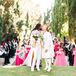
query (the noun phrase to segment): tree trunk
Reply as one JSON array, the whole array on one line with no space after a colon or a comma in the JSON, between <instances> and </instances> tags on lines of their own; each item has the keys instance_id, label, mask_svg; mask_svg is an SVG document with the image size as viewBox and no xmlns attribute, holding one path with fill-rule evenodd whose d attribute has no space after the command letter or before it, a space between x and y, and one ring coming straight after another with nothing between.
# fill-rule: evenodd
<instances>
[{"instance_id":1,"label":"tree trunk","mask_svg":"<svg viewBox=\"0 0 76 76\"><path fill-rule=\"evenodd\" d=\"M75 39L76 33L75 29L76 25L76 0L68 0L69 6L69 12L68 10L69 16L69 34L70 42L75 43Z\"/></svg>"}]
</instances>

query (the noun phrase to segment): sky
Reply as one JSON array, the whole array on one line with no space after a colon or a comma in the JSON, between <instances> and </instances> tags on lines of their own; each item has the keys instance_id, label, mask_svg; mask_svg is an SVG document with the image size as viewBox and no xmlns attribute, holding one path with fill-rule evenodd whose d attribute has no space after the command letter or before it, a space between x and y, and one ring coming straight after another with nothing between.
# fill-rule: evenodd
<instances>
[{"instance_id":1,"label":"sky","mask_svg":"<svg viewBox=\"0 0 76 76\"><path fill-rule=\"evenodd\" d=\"M33 7L38 4L40 8L40 11L43 13L47 11L47 9L51 9L54 5L54 1L56 0L20 0L20 5L22 10L24 11L29 10ZM26 9L26 7L27 7L27 8ZM29 7L30 7L30 8L29 9Z\"/></svg>"},{"instance_id":2,"label":"sky","mask_svg":"<svg viewBox=\"0 0 76 76\"><path fill-rule=\"evenodd\" d=\"M50 8L54 6L54 0L32 0L33 4L37 4L37 2L40 6L40 10L43 12L46 12L47 9L52 9Z\"/></svg>"},{"instance_id":3,"label":"sky","mask_svg":"<svg viewBox=\"0 0 76 76\"><path fill-rule=\"evenodd\" d=\"M29 20L29 23L31 23L31 21L32 21L32 25L35 25L35 22L36 22L35 20L37 19L37 17L39 17L41 13L41 16L43 17L44 14L44 11L46 13L47 9L52 9L52 7L54 6L54 0L19 0L19 5L20 7L19 8L20 8L20 11L21 11L22 15L20 16L20 19L25 19L25 17L27 12L29 13L29 17L31 17L31 18L28 19L34 18L33 17L31 17L31 15L34 16L35 18L33 21L32 20ZM21 39L23 39L25 32L24 30L23 33L21 33L22 35L21 35L22 36ZM25 27L22 28L25 30ZM16 17L15 20L17 20ZM42 18L42 21L43 21L43 18ZM37 8L36 6L38 6ZM16 0L15 1L16 1ZM17 1L18 1L18 0ZM36 15L37 15L37 16ZM29 31L29 30L28 31Z\"/></svg>"}]
</instances>

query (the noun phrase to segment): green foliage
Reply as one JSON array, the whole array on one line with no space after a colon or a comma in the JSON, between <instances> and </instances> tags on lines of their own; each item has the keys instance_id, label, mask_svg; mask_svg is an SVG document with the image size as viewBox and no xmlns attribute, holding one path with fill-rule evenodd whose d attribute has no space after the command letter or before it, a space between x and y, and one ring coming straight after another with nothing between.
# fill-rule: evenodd
<instances>
[{"instance_id":1,"label":"green foliage","mask_svg":"<svg viewBox=\"0 0 76 76\"><path fill-rule=\"evenodd\" d=\"M27 12L26 17L26 21L25 25L28 29L29 25L29 14Z\"/></svg>"},{"instance_id":2,"label":"green foliage","mask_svg":"<svg viewBox=\"0 0 76 76\"><path fill-rule=\"evenodd\" d=\"M14 13L20 17L19 5L17 0L16 5L16 7L14 9Z\"/></svg>"},{"instance_id":3,"label":"green foliage","mask_svg":"<svg viewBox=\"0 0 76 76\"><path fill-rule=\"evenodd\" d=\"M47 9L47 13L45 14L44 12L44 22L42 23L46 24L50 19L50 12L52 11Z\"/></svg>"},{"instance_id":4,"label":"green foliage","mask_svg":"<svg viewBox=\"0 0 76 76\"><path fill-rule=\"evenodd\" d=\"M26 15L26 20L25 24L26 28L25 31L27 35L28 27L31 31L31 27L33 26L29 25L29 16L28 11ZM25 37L26 37L26 36L25 35Z\"/></svg>"},{"instance_id":5,"label":"green foliage","mask_svg":"<svg viewBox=\"0 0 76 76\"><path fill-rule=\"evenodd\" d=\"M13 25L13 17L11 13L9 8L13 6L14 2L14 0L0 0L0 4L1 2L0 6L1 4L4 8L3 14L2 12L1 14L3 23L2 28L2 32L4 33L9 32L11 25Z\"/></svg>"},{"instance_id":6,"label":"green foliage","mask_svg":"<svg viewBox=\"0 0 76 76\"><path fill-rule=\"evenodd\" d=\"M68 17L67 14L68 7L67 2L67 0L55 0L55 5L53 10L52 19L52 26L51 26L53 31L54 31L57 36L59 33L60 37L62 34L61 33L62 25L66 22L67 22Z\"/></svg>"},{"instance_id":7,"label":"green foliage","mask_svg":"<svg viewBox=\"0 0 76 76\"><path fill-rule=\"evenodd\" d=\"M22 31L22 27L24 24L23 20L21 20L16 23L18 31L21 32Z\"/></svg>"},{"instance_id":8,"label":"green foliage","mask_svg":"<svg viewBox=\"0 0 76 76\"><path fill-rule=\"evenodd\" d=\"M4 33L9 32L10 29L12 24L13 25L13 18L9 11L7 11L8 12L3 14L3 31ZM6 11L5 11L6 12Z\"/></svg>"},{"instance_id":9,"label":"green foliage","mask_svg":"<svg viewBox=\"0 0 76 76\"><path fill-rule=\"evenodd\" d=\"M3 40L7 40L9 37L10 39L14 38L14 35L16 37L14 33L15 33L15 31L13 23L13 15L12 15L14 10L13 11L12 9L12 14L10 9L11 7L13 10L14 1L15 0L0 0L0 6L3 6L4 8L4 9L3 13L0 13L1 16L0 21L0 40L2 41ZM1 40L2 35L5 35L5 37ZM9 34L11 35L8 35Z\"/></svg>"},{"instance_id":10,"label":"green foliage","mask_svg":"<svg viewBox=\"0 0 76 76\"><path fill-rule=\"evenodd\" d=\"M3 0L0 0L0 5L4 4L3 3Z\"/></svg>"},{"instance_id":11,"label":"green foliage","mask_svg":"<svg viewBox=\"0 0 76 76\"><path fill-rule=\"evenodd\" d=\"M18 33L17 33L11 32L13 33L5 33L3 36L3 37L2 41L6 41L10 40L17 39Z\"/></svg>"},{"instance_id":12,"label":"green foliage","mask_svg":"<svg viewBox=\"0 0 76 76\"><path fill-rule=\"evenodd\" d=\"M69 14L68 12L69 18L69 36L71 41L74 40L72 41L76 41L76 0L68 0L69 8Z\"/></svg>"},{"instance_id":13,"label":"green foliage","mask_svg":"<svg viewBox=\"0 0 76 76\"><path fill-rule=\"evenodd\" d=\"M64 33L65 32L61 33L61 31L63 28L63 26L62 25L66 22L68 21L69 23L68 27L69 25L69 35L70 41L74 42L76 39L76 0L55 0L55 5L53 10L52 19L52 29L55 33L56 35L60 35L60 37L62 37ZM66 33L66 35L67 35L67 34Z\"/></svg>"},{"instance_id":14,"label":"green foliage","mask_svg":"<svg viewBox=\"0 0 76 76\"><path fill-rule=\"evenodd\" d=\"M0 43L2 40L2 23L3 25L2 21L2 17L0 15Z\"/></svg>"}]
</instances>

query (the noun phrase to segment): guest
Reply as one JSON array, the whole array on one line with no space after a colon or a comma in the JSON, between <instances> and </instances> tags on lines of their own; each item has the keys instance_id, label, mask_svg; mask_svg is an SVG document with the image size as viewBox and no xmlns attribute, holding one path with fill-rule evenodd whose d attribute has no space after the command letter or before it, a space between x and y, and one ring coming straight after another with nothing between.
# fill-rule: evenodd
<instances>
[{"instance_id":1,"label":"guest","mask_svg":"<svg viewBox=\"0 0 76 76\"><path fill-rule=\"evenodd\" d=\"M69 44L65 36L64 39L64 50L66 57L68 57L68 53L69 49L68 51L69 45Z\"/></svg>"},{"instance_id":2,"label":"guest","mask_svg":"<svg viewBox=\"0 0 76 76\"><path fill-rule=\"evenodd\" d=\"M68 54L69 58L69 65L72 66L73 66L74 62L74 58L73 51L73 45L75 44L71 43L70 42Z\"/></svg>"},{"instance_id":3,"label":"guest","mask_svg":"<svg viewBox=\"0 0 76 76\"><path fill-rule=\"evenodd\" d=\"M55 52L57 53L56 59L54 65L57 66L66 66L67 64L65 57L65 54L63 48L63 43L60 43L60 46L59 51Z\"/></svg>"},{"instance_id":4,"label":"guest","mask_svg":"<svg viewBox=\"0 0 76 76\"><path fill-rule=\"evenodd\" d=\"M4 46L5 46L5 42L3 46L1 43L0 46L0 58L4 58L4 64L3 64L4 66L7 60L8 63L8 59L7 56L8 58L8 53L5 49Z\"/></svg>"},{"instance_id":5,"label":"guest","mask_svg":"<svg viewBox=\"0 0 76 76\"><path fill-rule=\"evenodd\" d=\"M9 58L9 54L10 56L9 51L9 47L7 42L5 42L4 48L7 53L7 55L5 57L5 63L4 64L6 65L10 63Z\"/></svg>"},{"instance_id":6,"label":"guest","mask_svg":"<svg viewBox=\"0 0 76 76\"><path fill-rule=\"evenodd\" d=\"M74 44L73 46L73 50L74 60L74 64L72 65L76 66L76 48Z\"/></svg>"},{"instance_id":7,"label":"guest","mask_svg":"<svg viewBox=\"0 0 76 76\"><path fill-rule=\"evenodd\" d=\"M54 47L55 57L53 58L56 58L57 54L56 52L59 50L59 43L57 38L55 38L54 41Z\"/></svg>"}]
</instances>

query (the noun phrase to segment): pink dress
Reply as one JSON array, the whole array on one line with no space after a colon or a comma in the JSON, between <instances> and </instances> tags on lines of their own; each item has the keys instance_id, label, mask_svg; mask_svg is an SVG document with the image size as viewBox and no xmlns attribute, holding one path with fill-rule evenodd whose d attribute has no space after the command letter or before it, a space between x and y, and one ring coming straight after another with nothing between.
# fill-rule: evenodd
<instances>
[{"instance_id":1,"label":"pink dress","mask_svg":"<svg viewBox=\"0 0 76 76\"><path fill-rule=\"evenodd\" d=\"M63 49L58 49L60 50L56 52L57 54L54 65L57 66L66 66L67 64L65 57L65 55L63 51Z\"/></svg>"},{"instance_id":2,"label":"pink dress","mask_svg":"<svg viewBox=\"0 0 76 76\"><path fill-rule=\"evenodd\" d=\"M57 43L55 43L54 46L55 57L53 58L56 58L57 54L56 52L59 50L59 44Z\"/></svg>"},{"instance_id":3,"label":"pink dress","mask_svg":"<svg viewBox=\"0 0 76 76\"><path fill-rule=\"evenodd\" d=\"M24 62L27 57L30 50L30 47L26 47L26 51L24 59Z\"/></svg>"},{"instance_id":4,"label":"pink dress","mask_svg":"<svg viewBox=\"0 0 76 76\"><path fill-rule=\"evenodd\" d=\"M15 61L16 66L18 66L23 63L23 59L21 59L17 54L16 57L16 63ZM20 51L21 50L17 50L16 53L18 54Z\"/></svg>"},{"instance_id":5,"label":"pink dress","mask_svg":"<svg viewBox=\"0 0 76 76\"><path fill-rule=\"evenodd\" d=\"M16 65L18 66L22 64L23 64L23 63L27 57L30 50L30 47L26 47L25 49L26 51L24 53L23 57L21 57L17 54L21 51L19 50L17 50L16 53L17 53L16 58Z\"/></svg>"},{"instance_id":6,"label":"pink dress","mask_svg":"<svg viewBox=\"0 0 76 76\"><path fill-rule=\"evenodd\" d=\"M73 52L74 56L74 66L76 66L76 47Z\"/></svg>"}]
</instances>

